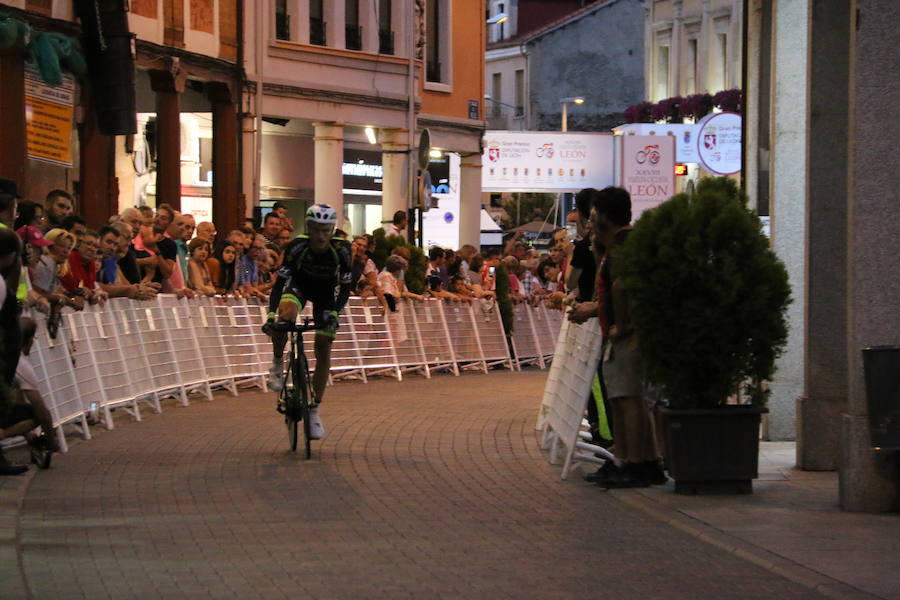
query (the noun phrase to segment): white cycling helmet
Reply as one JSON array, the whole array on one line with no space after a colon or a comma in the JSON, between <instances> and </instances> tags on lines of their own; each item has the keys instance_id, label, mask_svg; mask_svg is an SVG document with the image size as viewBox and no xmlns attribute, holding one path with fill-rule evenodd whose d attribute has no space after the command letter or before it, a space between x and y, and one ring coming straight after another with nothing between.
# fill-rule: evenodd
<instances>
[{"instance_id":1,"label":"white cycling helmet","mask_svg":"<svg viewBox=\"0 0 900 600\"><path fill-rule=\"evenodd\" d=\"M306 221L336 226L337 220L337 213L335 209L326 204L314 204L306 211Z\"/></svg>"}]
</instances>

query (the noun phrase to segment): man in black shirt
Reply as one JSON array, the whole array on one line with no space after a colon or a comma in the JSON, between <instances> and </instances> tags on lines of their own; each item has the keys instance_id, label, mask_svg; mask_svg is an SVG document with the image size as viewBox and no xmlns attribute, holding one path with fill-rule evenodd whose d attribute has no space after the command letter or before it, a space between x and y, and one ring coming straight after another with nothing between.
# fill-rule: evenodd
<instances>
[{"instance_id":1,"label":"man in black shirt","mask_svg":"<svg viewBox=\"0 0 900 600\"><path fill-rule=\"evenodd\" d=\"M575 241L565 277L566 289L575 292L576 302L590 302L593 298L596 273L596 264L592 244L590 228L590 219L591 201L598 192L595 188L587 188L578 192L575 197L576 211L576 226L580 238Z\"/></svg>"}]
</instances>

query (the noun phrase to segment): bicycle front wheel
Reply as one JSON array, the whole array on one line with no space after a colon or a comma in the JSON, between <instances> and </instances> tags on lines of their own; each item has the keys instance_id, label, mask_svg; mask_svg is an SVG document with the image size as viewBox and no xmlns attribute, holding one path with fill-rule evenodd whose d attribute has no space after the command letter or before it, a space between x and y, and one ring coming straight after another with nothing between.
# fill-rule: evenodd
<instances>
[{"instance_id":1,"label":"bicycle front wheel","mask_svg":"<svg viewBox=\"0 0 900 600\"><path fill-rule=\"evenodd\" d=\"M284 378L285 384L282 392L285 419L291 451L296 451L298 440L298 419L301 413L299 394L296 386L288 386L287 383L293 381L293 376L297 369L293 356L289 362L287 371Z\"/></svg>"},{"instance_id":2,"label":"bicycle front wheel","mask_svg":"<svg viewBox=\"0 0 900 600\"><path fill-rule=\"evenodd\" d=\"M309 377L308 364L305 355L301 354L299 360L299 366L295 380L295 385L298 391L297 395L300 400L299 405L301 413L301 418L303 422L303 429L305 444L306 458L311 459L311 431L309 413L312 400L311 387L311 381Z\"/></svg>"}]
</instances>

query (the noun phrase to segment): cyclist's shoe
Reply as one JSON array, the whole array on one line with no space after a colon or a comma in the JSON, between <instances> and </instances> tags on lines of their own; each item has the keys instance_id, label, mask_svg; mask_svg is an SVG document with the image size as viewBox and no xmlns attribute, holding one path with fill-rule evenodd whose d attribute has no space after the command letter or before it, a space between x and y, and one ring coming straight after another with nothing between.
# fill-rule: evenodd
<instances>
[{"instance_id":1,"label":"cyclist's shoe","mask_svg":"<svg viewBox=\"0 0 900 600\"><path fill-rule=\"evenodd\" d=\"M286 414L286 406L285 402L281 399L279 399L276 404L276 411L281 414Z\"/></svg>"},{"instance_id":2,"label":"cyclist's shoe","mask_svg":"<svg viewBox=\"0 0 900 600\"><path fill-rule=\"evenodd\" d=\"M276 392L280 392L284 387L284 370L283 363L275 361L272 365L269 370L268 384L271 389Z\"/></svg>"},{"instance_id":3,"label":"cyclist's shoe","mask_svg":"<svg viewBox=\"0 0 900 600\"><path fill-rule=\"evenodd\" d=\"M310 438L316 440L322 440L325 436L325 429L320 416L319 415L319 407L316 406L310 409L309 414Z\"/></svg>"}]
</instances>

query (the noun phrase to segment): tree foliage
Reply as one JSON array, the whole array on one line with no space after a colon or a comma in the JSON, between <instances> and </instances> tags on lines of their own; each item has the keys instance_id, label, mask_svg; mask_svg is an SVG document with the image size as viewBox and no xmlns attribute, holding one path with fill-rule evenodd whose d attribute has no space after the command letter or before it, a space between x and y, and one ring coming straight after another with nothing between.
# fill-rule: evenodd
<instances>
[{"instance_id":1,"label":"tree foliage","mask_svg":"<svg viewBox=\"0 0 900 600\"><path fill-rule=\"evenodd\" d=\"M770 249L757 215L746 207L734 182L726 178L703 179L692 198L682 193L641 216L625 244L617 252L613 261L616 276L623 279L632 323L641 340L641 350L647 379L661 387L673 408L708 408L719 406L746 381L752 402L762 406L766 399L765 382L773 376L775 359L781 354L787 338L786 308L791 301L787 270Z\"/></svg>"}]
</instances>

